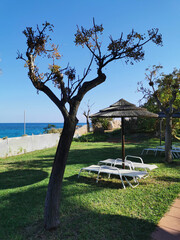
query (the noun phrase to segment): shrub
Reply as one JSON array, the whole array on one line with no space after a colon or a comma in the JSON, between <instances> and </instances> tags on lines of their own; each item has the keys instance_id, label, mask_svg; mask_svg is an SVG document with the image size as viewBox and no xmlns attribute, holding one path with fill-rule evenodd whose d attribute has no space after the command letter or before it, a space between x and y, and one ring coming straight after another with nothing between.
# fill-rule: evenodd
<instances>
[{"instance_id":1,"label":"shrub","mask_svg":"<svg viewBox=\"0 0 180 240\"><path fill-rule=\"evenodd\" d=\"M127 132L132 133L143 133L141 132L148 133L154 133L159 130L159 119L149 118L130 118L130 119L125 121L125 128Z\"/></svg>"},{"instance_id":2,"label":"shrub","mask_svg":"<svg viewBox=\"0 0 180 240\"><path fill-rule=\"evenodd\" d=\"M98 128L102 128L101 127L105 130L108 130L109 124L110 126L110 121L112 121L112 118L92 118L92 122L93 130L93 132L96 127Z\"/></svg>"},{"instance_id":3,"label":"shrub","mask_svg":"<svg viewBox=\"0 0 180 240\"><path fill-rule=\"evenodd\" d=\"M45 132L49 134L50 133L60 133L61 135L62 129L50 128L52 129L50 129Z\"/></svg>"},{"instance_id":4,"label":"shrub","mask_svg":"<svg viewBox=\"0 0 180 240\"><path fill-rule=\"evenodd\" d=\"M78 138L74 138L73 141L78 142L102 142L107 140L107 135L104 133L88 133L90 134L83 135Z\"/></svg>"}]
</instances>

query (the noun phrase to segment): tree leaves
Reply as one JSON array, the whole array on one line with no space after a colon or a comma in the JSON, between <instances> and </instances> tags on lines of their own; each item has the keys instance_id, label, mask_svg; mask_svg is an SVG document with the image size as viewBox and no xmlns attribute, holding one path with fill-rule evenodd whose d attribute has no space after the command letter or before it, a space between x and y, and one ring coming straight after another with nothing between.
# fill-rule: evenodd
<instances>
[{"instance_id":1,"label":"tree leaves","mask_svg":"<svg viewBox=\"0 0 180 240\"><path fill-rule=\"evenodd\" d=\"M180 70L174 69L172 73L168 74L160 73L159 72L162 67L161 65L157 66L154 65L150 68L146 68L145 78L148 82L151 89L146 88L144 87L142 82L137 84L139 85L138 91L143 93L143 98L149 99L152 97L154 97L158 103L160 109L165 112L167 108L168 109L172 109L171 110L170 114L172 115L176 108L177 109L179 105L180 107Z\"/></svg>"}]
</instances>

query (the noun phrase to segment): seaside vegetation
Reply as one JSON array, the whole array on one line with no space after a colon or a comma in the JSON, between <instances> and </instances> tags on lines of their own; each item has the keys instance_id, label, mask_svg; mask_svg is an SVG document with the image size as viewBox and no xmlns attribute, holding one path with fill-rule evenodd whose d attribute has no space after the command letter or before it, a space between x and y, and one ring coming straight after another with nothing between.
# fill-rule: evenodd
<instances>
[{"instance_id":1,"label":"seaside vegetation","mask_svg":"<svg viewBox=\"0 0 180 240\"><path fill-rule=\"evenodd\" d=\"M61 135L62 129L63 128L55 129L57 128L52 128L48 130L47 129L47 134L54 133L60 133Z\"/></svg>"},{"instance_id":2,"label":"seaside vegetation","mask_svg":"<svg viewBox=\"0 0 180 240\"><path fill-rule=\"evenodd\" d=\"M61 128L57 129L56 126L57 125L52 124L48 124L48 126L44 128L44 132L42 133L48 133L46 134L53 133L60 133L61 135L62 129Z\"/></svg>"},{"instance_id":3,"label":"seaside vegetation","mask_svg":"<svg viewBox=\"0 0 180 240\"><path fill-rule=\"evenodd\" d=\"M49 232L44 230L43 225L44 200L56 148L46 149L4 159L0 159L0 214L1 218L0 225L0 239L13 240L34 240L38 239L59 240L87 240L91 239L102 240L100 239L113 240L117 239L126 240L145 240L150 239L151 234L155 229L156 225L180 192L180 183L179 179L180 165L179 159L175 159L171 164L164 163L164 156L144 155L143 159L145 163L156 164L159 168L150 172L150 175L145 179L140 180L140 184L137 188L133 189L128 186L123 190L121 182L118 178L112 178L108 179L107 176L101 176L97 185L95 174L82 173L79 179L77 177L81 168L92 164L96 164L101 160L108 158L116 158L121 156L121 143L116 141L121 136L118 130L111 133L104 133L109 136L100 142L73 142L70 150L63 182L62 195L62 203L60 209L61 227L54 231ZM144 147L154 147L159 145L159 139L144 137L127 136L126 154L139 155ZM110 138L114 143L106 141ZM88 134L87 136L92 138L92 135Z\"/></svg>"}]
</instances>

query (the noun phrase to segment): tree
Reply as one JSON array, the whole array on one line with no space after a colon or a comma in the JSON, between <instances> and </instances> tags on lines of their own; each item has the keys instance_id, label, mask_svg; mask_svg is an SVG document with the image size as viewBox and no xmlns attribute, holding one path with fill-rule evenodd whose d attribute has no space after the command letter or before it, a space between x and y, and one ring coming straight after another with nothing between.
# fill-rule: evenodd
<instances>
[{"instance_id":1,"label":"tree","mask_svg":"<svg viewBox=\"0 0 180 240\"><path fill-rule=\"evenodd\" d=\"M48 124L48 126L44 128L44 132L42 133L48 133L49 131L50 130L54 128L55 128L57 127L53 124Z\"/></svg>"},{"instance_id":2,"label":"tree","mask_svg":"<svg viewBox=\"0 0 180 240\"><path fill-rule=\"evenodd\" d=\"M172 138L172 116L177 110L178 112L178 106L180 106L180 70L175 69L171 74L164 75L163 73L159 74L159 72L162 67L163 66L156 66L154 65L151 70L150 68L146 69L146 72L145 77L149 84L150 88L145 88L142 83L143 82L139 83L140 86L139 91L143 93L143 97L146 98L150 98L153 96L160 110L165 113L166 119L165 141L165 161L168 162L172 162L171 148L172 142L171 144Z\"/></svg>"},{"instance_id":3,"label":"tree","mask_svg":"<svg viewBox=\"0 0 180 240\"><path fill-rule=\"evenodd\" d=\"M90 132L90 126L89 119L91 108L94 104L90 105L89 103L89 99L87 105L87 110L84 110L83 114L86 118L87 128L87 132Z\"/></svg>"},{"instance_id":4,"label":"tree","mask_svg":"<svg viewBox=\"0 0 180 240\"><path fill-rule=\"evenodd\" d=\"M47 35L46 31L53 31L53 25L46 22L41 29L38 25L35 30L31 27L27 27L23 32L27 40L27 44L26 57L18 51L18 59L23 59L28 70L28 75L32 83L37 90L45 93L54 103L58 108L62 114L64 119L64 125L61 136L59 141L54 160L51 173L46 196L44 214L45 228L49 230L52 229L57 228L60 223L59 214L60 197L63 177L67 160L70 147L78 120L76 116L80 103L86 93L106 80L106 76L103 72L103 68L115 60L124 59L126 63L134 64L132 63L144 60L144 45L151 41L158 45L162 45L162 38L161 34L158 34L158 29L153 29L149 30L147 36L139 34L133 30L124 40L123 37L123 32L118 40L114 40L111 36L109 45L107 47L107 53L102 54L101 45L99 38L102 34L104 29L102 25L96 25L94 20L93 23L93 27L89 29L81 28L78 27L75 36L75 44L84 47L85 45L92 55L89 65L81 78L77 78L75 68L68 66L62 70L59 65L55 64L61 57L58 51L58 47L54 44L52 44L50 49L47 48L47 43L51 42L49 35ZM49 67L49 71L45 73L41 73L35 62L41 56L47 57L53 61ZM97 67L97 76L89 81L85 81L90 70L92 63L95 60ZM60 91L60 93L57 97L47 84L50 80Z\"/></svg>"}]
</instances>

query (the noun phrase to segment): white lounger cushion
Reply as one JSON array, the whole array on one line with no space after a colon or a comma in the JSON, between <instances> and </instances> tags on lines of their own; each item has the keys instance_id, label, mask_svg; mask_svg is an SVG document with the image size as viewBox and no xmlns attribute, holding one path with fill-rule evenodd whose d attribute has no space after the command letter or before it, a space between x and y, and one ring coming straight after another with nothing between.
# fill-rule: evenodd
<instances>
[{"instance_id":1,"label":"white lounger cushion","mask_svg":"<svg viewBox=\"0 0 180 240\"><path fill-rule=\"evenodd\" d=\"M125 166L129 167L130 169L133 168L131 169L139 168L151 170L158 168L155 164L144 164L143 161L141 163L132 161L125 159ZM108 159L100 161L99 162L99 163L106 164L110 164L112 166L122 165L123 161L122 163L122 159L118 158L116 159Z\"/></svg>"},{"instance_id":2,"label":"white lounger cushion","mask_svg":"<svg viewBox=\"0 0 180 240\"><path fill-rule=\"evenodd\" d=\"M151 170L158 168L155 164L150 165L152 164L146 164L142 163L144 164L140 163L132 162L132 163L135 169L136 168L141 168Z\"/></svg>"},{"instance_id":3,"label":"white lounger cushion","mask_svg":"<svg viewBox=\"0 0 180 240\"><path fill-rule=\"evenodd\" d=\"M151 170L158 168L157 166L153 164L154 165L141 163L134 162L127 160L125 160L125 166L131 167L130 166L134 169L135 168L141 168ZM107 159L105 160L99 161L99 163L107 164L111 164L111 166L122 165L122 160L120 159Z\"/></svg>"}]
</instances>

